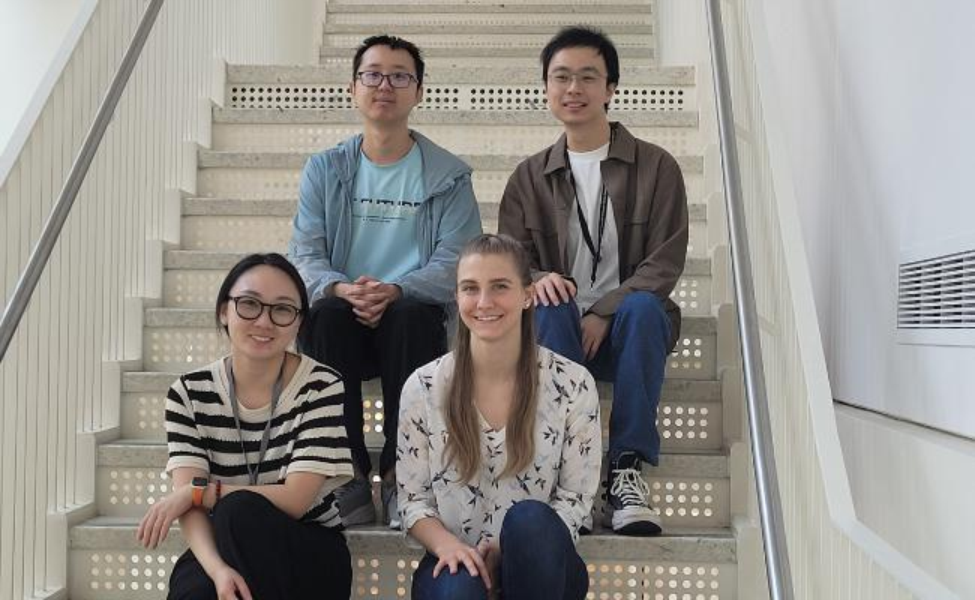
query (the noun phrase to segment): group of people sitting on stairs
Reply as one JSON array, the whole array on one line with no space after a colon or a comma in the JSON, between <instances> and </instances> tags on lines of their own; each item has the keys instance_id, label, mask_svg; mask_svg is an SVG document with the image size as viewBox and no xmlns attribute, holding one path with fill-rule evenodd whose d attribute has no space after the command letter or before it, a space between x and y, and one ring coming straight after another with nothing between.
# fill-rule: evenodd
<instances>
[{"instance_id":1,"label":"group of people sitting on stairs","mask_svg":"<svg viewBox=\"0 0 975 600\"><path fill-rule=\"evenodd\" d=\"M655 421L667 357L679 336L680 310L669 298L684 268L688 237L688 213L683 179L675 158L659 147L637 138L606 116L620 77L617 49L601 31L574 26L560 31L541 51L541 73L550 111L565 129L556 143L522 162L512 174L500 202L498 235L483 234L468 165L408 126L409 115L423 97L424 62L416 45L397 37L366 38L355 54L350 91L363 121L363 132L309 159L303 171L288 260L277 254L251 254L230 270L216 297L216 319L231 341L229 356L180 377L168 392L165 417L173 492L153 504L137 530L142 545L155 549L176 520L189 547L172 569L168 598L183 600L349 598L352 579L351 556L341 529L374 522L372 467L363 432L363 380L380 377L385 441L378 464L384 520L427 550L411 580L413 599L583 599L589 587L587 568L574 546L580 534L592 531L593 500L600 486L603 446L596 378L614 383L602 525L621 535L656 535L662 530L640 467L658 464L660 440Z\"/></svg>"}]
</instances>

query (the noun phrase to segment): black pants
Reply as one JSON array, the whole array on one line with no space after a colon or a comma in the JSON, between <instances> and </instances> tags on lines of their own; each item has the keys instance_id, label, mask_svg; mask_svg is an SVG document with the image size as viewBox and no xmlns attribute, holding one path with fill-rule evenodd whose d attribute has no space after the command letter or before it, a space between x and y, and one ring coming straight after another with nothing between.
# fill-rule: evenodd
<instances>
[{"instance_id":1,"label":"black pants","mask_svg":"<svg viewBox=\"0 0 975 600\"><path fill-rule=\"evenodd\" d=\"M346 600L350 597L352 576L351 558L344 536L340 533L317 524L297 521L280 510L264 497L254 492L240 491L228 495L217 504L212 519L215 543L221 558L244 578L253 597L262 600L291 600L299 598L334 599ZM168 600L216 600L215 585L189 549L178 560L171 575Z\"/></svg>"},{"instance_id":2,"label":"black pants","mask_svg":"<svg viewBox=\"0 0 975 600\"><path fill-rule=\"evenodd\" d=\"M313 305L299 341L301 351L340 372L345 382L344 418L352 457L361 474L370 474L372 464L364 441L363 426L362 382L378 375L381 379L383 398L383 431L386 440L380 458L379 473L383 476L394 467L400 395L404 383L414 370L447 352L443 307L402 298L388 306L375 330L358 322L350 304L344 300L332 297L319 300Z\"/></svg>"}]
</instances>

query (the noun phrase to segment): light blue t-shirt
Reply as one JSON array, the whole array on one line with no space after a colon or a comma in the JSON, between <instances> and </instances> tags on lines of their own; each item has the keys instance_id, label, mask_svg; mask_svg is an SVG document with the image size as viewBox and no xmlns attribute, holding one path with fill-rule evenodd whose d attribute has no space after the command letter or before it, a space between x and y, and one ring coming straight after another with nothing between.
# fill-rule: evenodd
<instances>
[{"instance_id":1,"label":"light blue t-shirt","mask_svg":"<svg viewBox=\"0 0 975 600\"><path fill-rule=\"evenodd\" d=\"M385 282L393 281L420 267L419 249L416 237L416 213L425 196L422 174L423 170L422 155L418 145L414 143L411 150L401 159L394 163L383 165L372 162L364 153L360 154L353 194L352 217L352 239L346 274L353 281L361 275L367 275Z\"/></svg>"}]
</instances>

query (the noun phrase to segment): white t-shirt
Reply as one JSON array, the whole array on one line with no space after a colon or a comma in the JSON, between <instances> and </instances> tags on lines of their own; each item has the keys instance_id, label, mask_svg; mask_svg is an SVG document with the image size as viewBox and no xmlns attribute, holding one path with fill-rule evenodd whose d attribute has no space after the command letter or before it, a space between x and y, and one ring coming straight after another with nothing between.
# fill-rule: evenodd
<instances>
[{"instance_id":1,"label":"white t-shirt","mask_svg":"<svg viewBox=\"0 0 975 600\"><path fill-rule=\"evenodd\" d=\"M568 226L567 251L571 267L571 274L578 287L576 301L581 313L585 313L593 304L607 293L619 286L619 255L618 234L614 217L612 201L607 203L605 225L601 247L601 260L597 269L595 282L592 283L592 265L594 259L584 239L576 206L570 208ZM602 184L600 164L608 155L609 143L597 149L587 152L568 152L570 165L575 182L579 202L588 225L594 246L599 244L599 206Z\"/></svg>"}]
</instances>

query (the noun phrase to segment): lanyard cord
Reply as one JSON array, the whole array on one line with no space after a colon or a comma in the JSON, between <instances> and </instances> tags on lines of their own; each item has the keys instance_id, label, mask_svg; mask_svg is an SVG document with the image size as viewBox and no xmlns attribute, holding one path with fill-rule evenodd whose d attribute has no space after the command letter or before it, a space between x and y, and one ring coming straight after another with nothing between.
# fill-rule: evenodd
<instances>
[{"instance_id":1,"label":"lanyard cord","mask_svg":"<svg viewBox=\"0 0 975 600\"><path fill-rule=\"evenodd\" d=\"M590 285L594 287L598 267L602 257L602 248L608 209L609 195L604 182L600 176L600 191L599 210L597 224L597 243L594 245L588 222L585 217L579 197L577 188L568 153L568 144L566 144L565 155L565 162L568 168L570 183L572 187L575 203L584 241L593 258ZM610 141L610 149L616 133L615 128L611 128Z\"/></svg>"},{"instance_id":2,"label":"lanyard cord","mask_svg":"<svg viewBox=\"0 0 975 600\"><path fill-rule=\"evenodd\" d=\"M287 357L286 355L277 378L272 388L271 401L271 409L263 431L256 465L252 469L244 444L242 429L240 423L238 401L236 396L232 362L229 356L225 362L228 380L228 390L241 449L248 475L250 485L257 485L257 481L260 470L260 466L263 461L269 443L270 429L274 414L283 386L284 373Z\"/></svg>"}]
</instances>

